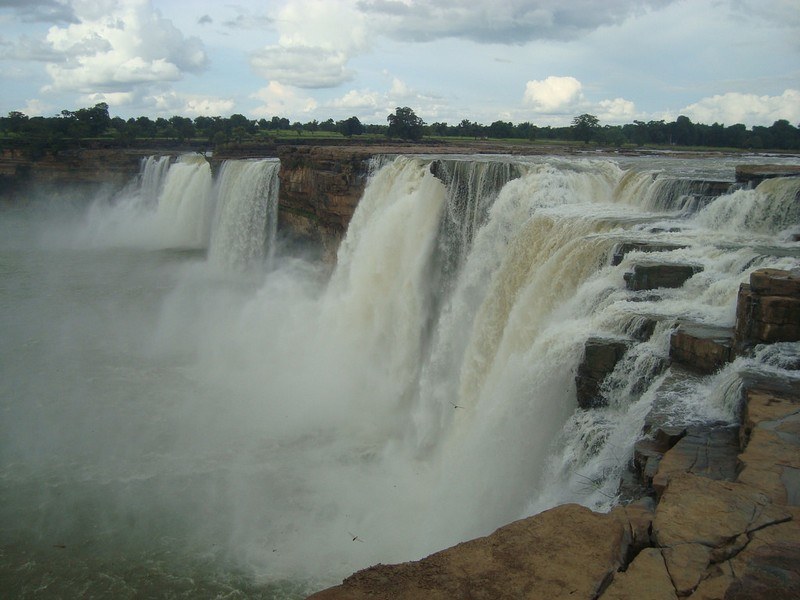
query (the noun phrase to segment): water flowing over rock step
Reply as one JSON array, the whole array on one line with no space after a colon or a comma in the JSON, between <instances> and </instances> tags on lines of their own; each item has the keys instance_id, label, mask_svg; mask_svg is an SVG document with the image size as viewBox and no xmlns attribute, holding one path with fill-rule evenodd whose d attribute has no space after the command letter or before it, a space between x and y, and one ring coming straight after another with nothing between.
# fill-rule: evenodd
<instances>
[{"instance_id":1,"label":"water flowing over rock step","mask_svg":"<svg viewBox=\"0 0 800 600\"><path fill-rule=\"evenodd\" d=\"M490 535L454 546L418 561L394 565L377 565L353 575L339 585L311 596L315 600L374 598L392 599L443 598L570 598L594 599L689 598L693 600L800 597L800 380L783 380L761 373L742 373L741 423L673 424L674 415L667 408L673 389L718 368L719 351L730 359L735 355L729 341L736 337L744 354L763 339L748 337L762 330L743 327L739 310L735 331L682 322L672 334L671 364L644 425L645 438L636 443L633 459L637 480L627 480L631 488L639 484L638 498L600 515L574 504L560 506L501 528ZM593 336L587 340L575 387L592 390L585 397L587 406L595 409L601 383L637 341L631 338ZM739 295L739 302L760 308L749 312L748 319L777 320L758 311L765 304L750 297L800 299L800 273L762 269L753 272ZM784 312L786 323L799 315ZM699 355L706 356L707 364L699 365ZM690 371L678 361L691 362ZM686 343L700 348L686 351Z\"/></svg>"}]
</instances>

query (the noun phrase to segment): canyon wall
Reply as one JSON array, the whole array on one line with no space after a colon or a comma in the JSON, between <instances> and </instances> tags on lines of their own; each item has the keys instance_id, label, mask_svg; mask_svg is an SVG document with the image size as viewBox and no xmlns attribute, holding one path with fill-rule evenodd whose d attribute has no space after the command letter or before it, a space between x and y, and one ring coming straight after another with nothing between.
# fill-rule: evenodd
<instances>
[{"instance_id":1,"label":"canyon wall","mask_svg":"<svg viewBox=\"0 0 800 600\"><path fill-rule=\"evenodd\" d=\"M284 146L277 152L281 162L278 216L278 230L291 239L319 247L327 260L333 258L366 185L370 160L374 154L374 150L330 147L304 146Z\"/></svg>"}]
</instances>

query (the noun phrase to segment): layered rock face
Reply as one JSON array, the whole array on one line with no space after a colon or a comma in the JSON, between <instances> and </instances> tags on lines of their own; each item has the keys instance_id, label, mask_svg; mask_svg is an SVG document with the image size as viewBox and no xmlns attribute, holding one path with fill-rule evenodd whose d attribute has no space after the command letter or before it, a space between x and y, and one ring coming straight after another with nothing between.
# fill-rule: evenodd
<instances>
[{"instance_id":1,"label":"layered rock face","mask_svg":"<svg viewBox=\"0 0 800 600\"><path fill-rule=\"evenodd\" d=\"M322 247L324 255L329 258L334 254L365 188L368 172L368 162L374 154L374 150L343 147L283 146L278 152L281 164L279 175L280 180L279 203L279 229L294 239Z\"/></svg>"},{"instance_id":2,"label":"layered rock face","mask_svg":"<svg viewBox=\"0 0 800 600\"><path fill-rule=\"evenodd\" d=\"M67 187L79 189L96 188L104 186L119 188L126 184L138 172L142 158L154 153L152 149L142 150L129 150L94 148L68 150L55 155L47 155L36 161L26 158L20 150L4 150L0 159L0 196L8 200L15 201L19 192L29 187L50 189Z\"/></svg>"}]
</instances>

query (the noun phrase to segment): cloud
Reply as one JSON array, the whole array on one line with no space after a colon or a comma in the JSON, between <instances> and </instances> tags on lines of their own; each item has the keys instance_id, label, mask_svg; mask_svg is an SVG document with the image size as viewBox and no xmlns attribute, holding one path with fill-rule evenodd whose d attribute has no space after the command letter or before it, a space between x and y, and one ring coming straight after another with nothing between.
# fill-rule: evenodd
<instances>
[{"instance_id":1,"label":"cloud","mask_svg":"<svg viewBox=\"0 0 800 600\"><path fill-rule=\"evenodd\" d=\"M232 99L201 95L178 93L172 90L166 89L155 91L140 89L135 91L123 92L100 92L83 95L79 100L86 105L92 105L103 102L118 109L122 107L130 107L148 114L168 117L175 115L185 116L216 115L232 114L236 103Z\"/></svg>"},{"instance_id":2,"label":"cloud","mask_svg":"<svg viewBox=\"0 0 800 600\"><path fill-rule=\"evenodd\" d=\"M43 116L54 113L55 107L38 99L29 99L24 107L19 110L27 116Z\"/></svg>"},{"instance_id":3,"label":"cloud","mask_svg":"<svg viewBox=\"0 0 800 600\"><path fill-rule=\"evenodd\" d=\"M22 35L15 42L11 42L0 39L0 59L9 60L31 61L40 62L59 62L65 59L63 55L53 49L51 45L47 44L43 40L30 37L26 35Z\"/></svg>"},{"instance_id":4,"label":"cloud","mask_svg":"<svg viewBox=\"0 0 800 600\"><path fill-rule=\"evenodd\" d=\"M361 0L357 3L358 9L376 21L376 25L386 33L398 39L416 41L430 41L447 37L467 39L482 43L519 44L538 39L555 39L570 40L601 27L619 23L646 7L663 7L674 0L605 0L601 10L595 0L540 0L536 2L483 0L451 0L445 3L438 0Z\"/></svg>"},{"instance_id":5,"label":"cloud","mask_svg":"<svg viewBox=\"0 0 800 600\"><path fill-rule=\"evenodd\" d=\"M598 103L597 108L597 115L600 121L611 124L623 124L632 122L637 115L635 105L632 101L626 100L622 98L618 98L611 100L603 100Z\"/></svg>"},{"instance_id":6,"label":"cloud","mask_svg":"<svg viewBox=\"0 0 800 600\"><path fill-rule=\"evenodd\" d=\"M734 92L705 98L682 109L679 113L689 117L692 121L709 124L717 122L729 125L740 123L750 126L757 125L771 125L777 120L786 119L795 124L800 122L800 90L788 89L778 96L774 96L738 93Z\"/></svg>"},{"instance_id":7,"label":"cloud","mask_svg":"<svg viewBox=\"0 0 800 600\"><path fill-rule=\"evenodd\" d=\"M182 94L171 91L147 97L145 101L151 104L161 114L177 115L190 117L197 116L229 115L234 111L235 103L232 99L198 95Z\"/></svg>"},{"instance_id":8,"label":"cloud","mask_svg":"<svg viewBox=\"0 0 800 600\"><path fill-rule=\"evenodd\" d=\"M353 79L356 73L347 66L351 58L368 48L368 36L364 18L347 2L331 2L327 0L292 0L283 7L275 20L279 35L278 43L267 46L252 53L250 62L256 73L270 81L302 88L314 89L335 87Z\"/></svg>"},{"instance_id":9,"label":"cloud","mask_svg":"<svg viewBox=\"0 0 800 600\"><path fill-rule=\"evenodd\" d=\"M46 40L51 50L60 54L61 60L52 62L46 66L52 82L48 89L88 93L129 91L132 87L160 82L173 82L182 78L185 73L198 73L206 68L208 60L201 41L196 38L187 38L168 20L163 18L152 6L149 0L120 0L116 2L79 3L74 6L80 22L61 27L55 26L49 29Z\"/></svg>"},{"instance_id":10,"label":"cloud","mask_svg":"<svg viewBox=\"0 0 800 600\"><path fill-rule=\"evenodd\" d=\"M197 24L202 25L209 25L213 23L213 20L211 16L207 14L202 15L197 21Z\"/></svg>"},{"instance_id":11,"label":"cloud","mask_svg":"<svg viewBox=\"0 0 800 600\"><path fill-rule=\"evenodd\" d=\"M332 101L328 104L331 108L342 109L350 109L362 111L369 110L373 110L385 104L385 99L377 92L366 90L361 91L351 90L343 96Z\"/></svg>"},{"instance_id":12,"label":"cloud","mask_svg":"<svg viewBox=\"0 0 800 600\"><path fill-rule=\"evenodd\" d=\"M0 9L11 9L23 22L68 23L76 23L78 20L73 10L66 1L52 0L2 0L0 3Z\"/></svg>"},{"instance_id":13,"label":"cloud","mask_svg":"<svg viewBox=\"0 0 800 600\"><path fill-rule=\"evenodd\" d=\"M259 100L262 104L251 111L254 116L263 117L297 115L298 112L309 113L316 109L318 105L314 99L278 82L272 81L265 87L252 94L251 98Z\"/></svg>"},{"instance_id":14,"label":"cloud","mask_svg":"<svg viewBox=\"0 0 800 600\"><path fill-rule=\"evenodd\" d=\"M238 13L233 19L229 19L223 22L223 26L233 29L240 29L253 30L268 29L273 26L274 20L267 16L251 12L245 7L237 5L229 6ZM212 21L206 14L207 22Z\"/></svg>"},{"instance_id":15,"label":"cloud","mask_svg":"<svg viewBox=\"0 0 800 600\"><path fill-rule=\"evenodd\" d=\"M348 57L346 53L333 51L320 47L308 46L287 47L283 46L272 46L261 49L251 56L251 65L257 73L267 79L302 88L322 88L335 87L354 78L354 72L346 67Z\"/></svg>"},{"instance_id":16,"label":"cloud","mask_svg":"<svg viewBox=\"0 0 800 600\"><path fill-rule=\"evenodd\" d=\"M543 80L533 80L527 82L523 98L524 103L528 104L537 111L548 113L561 112L574 108L583 99L581 83L573 77L567 76L550 76Z\"/></svg>"}]
</instances>

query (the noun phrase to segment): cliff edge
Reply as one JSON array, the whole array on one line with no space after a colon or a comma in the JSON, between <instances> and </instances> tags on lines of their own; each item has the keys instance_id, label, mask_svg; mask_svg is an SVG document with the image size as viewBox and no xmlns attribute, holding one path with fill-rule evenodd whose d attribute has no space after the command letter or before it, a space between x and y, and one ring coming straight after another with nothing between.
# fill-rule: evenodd
<instances>
[{"instance_id":1,"label":"cliff edge","mask_svg":"<svg viewBox=\"0 0 800 600\"><path fill-rule=\"evenodd\" d=\"M656 493L603 514L569 503L505 526L486 537L468 541L418 561L392 565L377 565L357 572L338 585L310 596L310 600L400 600L474 598L498 599L503 598L594 600L690 599L695 600L793 599L800 597L800 392L795 385L772 381L747 380L742 393L742 420L733 434L662 431L654 440L665 445L650 475ZM760 318L771 322L776 315L796 321L791 338L796 342L800 313L785 308L800 305L800 273L763 269L753 272L750 285L742 285L738 304L753 314L752 305L761 303ZM741 346L765 341L751 325L752 318L740 320L735 335ZM738 448L733 463L722 447L730 443ZM786 340L786 326L773 341ZM771 305L779 303L781 310L774 314Z\"/></svg>"}]
</instances>

